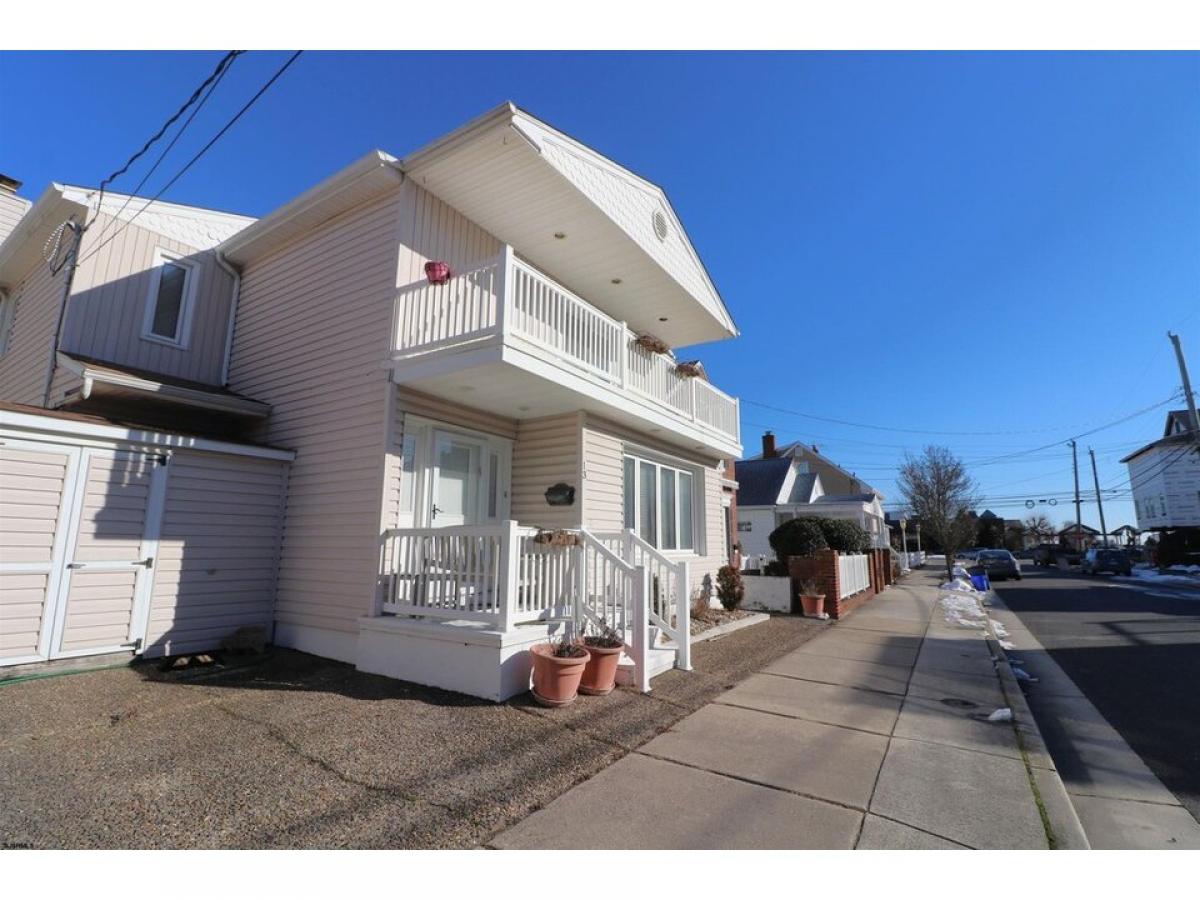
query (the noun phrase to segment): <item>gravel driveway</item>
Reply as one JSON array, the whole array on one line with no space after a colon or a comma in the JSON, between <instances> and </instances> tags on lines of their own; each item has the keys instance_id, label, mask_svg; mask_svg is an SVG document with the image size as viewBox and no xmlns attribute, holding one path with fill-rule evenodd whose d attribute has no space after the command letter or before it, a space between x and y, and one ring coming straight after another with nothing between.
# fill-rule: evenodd
<instances>
[{"instance_id":1,"label":"gravel driveway","mask_svg":"<svg viewBox=\"0 0 1200 900\"><path fill-rule=\"evenodd\" d=\"M781 616L693 648L693 673L669 672L655 679L650 696L622 690L559 710L543 710L524 695L501 705L354 671L350 666L278 649L256 664L218 672L163 674L155 664L0 685L0 847L132 848L245 847L473 848L645 742L726 688L808 640L828 623Z\"/></svg>"}]
</instances>

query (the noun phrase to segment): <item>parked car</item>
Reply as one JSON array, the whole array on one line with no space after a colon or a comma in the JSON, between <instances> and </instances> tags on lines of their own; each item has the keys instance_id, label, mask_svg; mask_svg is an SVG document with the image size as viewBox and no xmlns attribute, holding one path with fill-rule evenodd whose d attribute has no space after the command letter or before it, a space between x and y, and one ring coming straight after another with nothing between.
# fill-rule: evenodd
<instances>
[{"instance_id":1,"label":"parked car","mask_svg":"<svg viewBox=\"0 0 1200 900\"><path fill-rule=\"evenodd\" d=\"M1002 549L996 550L981 550L978 555L978 562L985 570L990 581L1003 580L1010 578L1020 580L1022 576L1019 563L1010 551Z\"/></svg>"},{"instance_id":2,"label":"parked car","mask_svg":"<svg viewBox=\"0 0 1200 900\"><path fill-rule=\"evenodd\" d=\"M980 553L984 548L975 547L973 548L967 548L958 552L956 555L956 559L969 560L977 560Z\"/></svg>"},{"instance_id":3,"label":"parked car","mask_svg":"<svg viewBox=\"0 0 1200 900\"><path fill-rule=\"evenodd\" d=\"M1081 561L1081 553L1069 547L1057 544L1039 544L1033 551L1033 561L1038 566L1057 566L1060 559L1065 560L1068 565L1079 565Z\"/></svg>"},{"instance_id":4,"label":"parked car","mask_svg":"<svg viewBox=\"0 0 1200 900\"><path fill-rule=\"evenodd\" d=\"M1087 551L1081 562L1081 571L1085 574L1098 574L1102 572L1127 576L1131 574L1131 562L1125 553L1120 550L1109 548L1092 548Z\"/></svg>"}]
</instances>

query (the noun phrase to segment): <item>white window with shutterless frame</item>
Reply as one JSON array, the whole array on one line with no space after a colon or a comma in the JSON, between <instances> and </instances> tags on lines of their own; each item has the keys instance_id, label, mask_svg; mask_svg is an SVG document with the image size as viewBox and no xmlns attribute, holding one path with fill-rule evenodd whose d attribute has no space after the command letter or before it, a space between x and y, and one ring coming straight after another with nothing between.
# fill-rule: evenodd
<instances>
[{"instance_id":1,"label":"white window with shutterless frame","mask_svg":"<svg viewBox=\"0 0 1200 900\"><path fill-rule=\"evenodd\" d=\"M194 310L198 271L196 263L177 253L161 248L156 248L144 316L141 337L146 340L186 349Z\"/></svg>"},{"instance_id":2,"label":"white window with shutterless frame","mask_svg":"<svg viewBox=\"0 0 1200 900\"><path fill-rule=\"evenodd\" d=\"M697 513L702 504L696 494L697 486L703 483L703 476L693 468L664 460L631 452L624 455L623 463L624 527L635 531L644 541L665 552L694 553L700 552L698 541Z\"/></svg>"}]
</instances>

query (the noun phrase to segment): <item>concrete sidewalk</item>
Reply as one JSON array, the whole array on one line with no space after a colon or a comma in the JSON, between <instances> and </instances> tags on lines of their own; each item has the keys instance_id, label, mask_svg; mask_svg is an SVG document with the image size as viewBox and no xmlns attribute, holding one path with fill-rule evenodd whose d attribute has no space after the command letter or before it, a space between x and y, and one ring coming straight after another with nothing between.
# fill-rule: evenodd
<instances>
[{"instance_id":1,"label":"concrete sidewalk","mask_svg":"<svg viewBox=\"0 0 1200 900\"><path fill-rule=\"evenodd\" d=\"M496 848L718 849L1041 848L1086 845L1057 776L1023 704L1014 723L987 723L987 715L1007 705L1016 682L1006 685L993 660L993 647L979 631L948 626L935 611L939 573L927 568L908 577L826 632L744 680L668 730L492 840Z\"/></svg>"}]
</instances>

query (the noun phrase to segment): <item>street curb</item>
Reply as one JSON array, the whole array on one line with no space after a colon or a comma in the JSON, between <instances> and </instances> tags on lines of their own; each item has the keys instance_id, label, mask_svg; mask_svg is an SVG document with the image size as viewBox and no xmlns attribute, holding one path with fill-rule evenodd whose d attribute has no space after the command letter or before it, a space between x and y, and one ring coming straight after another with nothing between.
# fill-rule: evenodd
<instances>
[{"instance_id":1,"label":"street curb","mask_svg":"<svg viewBox=\"0 0 1200 900\"><path fill-rule=\"evenodd\" d=\"M1044 739L1004 650L1000 645L989 620L985 638L991 651L1002 689L1013 715L1013 725L1031 778L1031 786L1040 799L1041 811L1054 840L1054 849L1077 850L1090 850L1091 846L1067 791L1051 758ZM989 591L984 610L994 609L1009 612L994 592Z\"/></svg>"}]
</instances>

